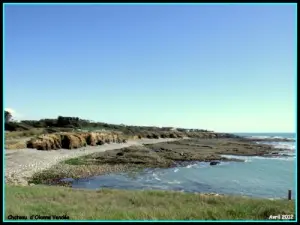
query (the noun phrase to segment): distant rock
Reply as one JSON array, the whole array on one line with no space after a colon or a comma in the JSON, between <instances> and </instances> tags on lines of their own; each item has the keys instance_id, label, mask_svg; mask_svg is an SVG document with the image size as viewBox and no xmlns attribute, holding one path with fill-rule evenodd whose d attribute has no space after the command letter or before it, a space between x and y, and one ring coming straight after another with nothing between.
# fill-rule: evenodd
<instances>
[{"instance_id":1,"label":"distant rock","mask_svg":"<svg viewBox=\"0 0 300 225\"><path fill-rule=\"evenodd\" d=\"M221 163L217 161L213 161L209 163L211 164L209 165L217 165Z\"/></svg>"},{"instance_id":2,"label":"distant rock","mask_svg":"<svg viewBox=\"0 0 300 225\"><path fill-rule=\"evenodd\" d=\"M246 141L259 142L263 142L261 141L266 142L295 142L295 139L285 138L258 138L260 137L246 138L244 137L243 139Z\"/></svg>"}]
</instances>

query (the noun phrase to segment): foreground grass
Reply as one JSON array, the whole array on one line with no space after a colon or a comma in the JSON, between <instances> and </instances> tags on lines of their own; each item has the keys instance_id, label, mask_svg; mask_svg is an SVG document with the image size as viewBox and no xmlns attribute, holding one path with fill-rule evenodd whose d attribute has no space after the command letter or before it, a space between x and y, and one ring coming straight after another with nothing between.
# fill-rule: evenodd
<instances>
[{"instance_id":1,"label":"foreground grass","mask_svg":"<svg viewBox=\"0 0 300 225\"><path fill-rule=\"evenodd\" d=\"M287 214L294 214L294 201L280 200L268 200L254 199L239 197L211 196L205 196L197 194L188 194L177 192L153 191L132 191L103 189L98 191L80 190L75 190L70 188L42 186L37 185L32 187L6 186L5 207L6 218L10 215L28 216L33 215L53 215L60 216L67 215L72 220L173 220L230 220L239 219L262 220L267 219L270 215Z\"/></svg>"}]
</instances>

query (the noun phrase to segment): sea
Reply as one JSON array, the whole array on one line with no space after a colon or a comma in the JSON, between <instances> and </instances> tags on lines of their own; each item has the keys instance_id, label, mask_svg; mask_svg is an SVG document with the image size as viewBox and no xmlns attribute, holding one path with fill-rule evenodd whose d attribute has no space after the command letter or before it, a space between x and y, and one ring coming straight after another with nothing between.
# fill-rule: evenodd
<instances>
[{"instance_id":1,"label":"sea","mask_svg":"<svg viewBox=\"0 0 300 225\"><path fill-rule=\"evenodd\" d=\"M216 193L230 195L238 195L262 198L276 199L281 198L287 198L288 194L288 190L292 190L292 197L295 198L296 190L296 136L292 133L237 133L235 134L249 138L260 138L262 143L274 146L276 148L285 149L280 156L271 158L256 156L251 157L237 156L224 156L229 157L242 159L246 162L223 162L215 166L211 166L206 162L193 163L184 167L179 167L167 169L147 169L138 172L124 173L118 173L82 179L72 180L72 188L98 189L105 188L140 190L169 190L185 192ZM267 138L269 139L284 138L294 140L293 142L263 141Z\"/></svg>"}]
</instances>

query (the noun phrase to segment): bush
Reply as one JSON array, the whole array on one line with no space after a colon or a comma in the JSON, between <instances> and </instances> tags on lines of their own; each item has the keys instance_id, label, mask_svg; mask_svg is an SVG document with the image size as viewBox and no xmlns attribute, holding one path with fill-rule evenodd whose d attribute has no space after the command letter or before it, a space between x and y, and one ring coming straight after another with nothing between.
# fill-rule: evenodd
<instances>
[{"instance_id":1,"label":"bush","mask_svg":"<svg viewBox=\"0 0 300 225\"><path fill-rule=\"evenodd\" d=\"M5 131L24 131L32 129L32 127L28 126L28 125L16 122L7 122L9 123L5 123Z\"/></svg>"}]
</instances>

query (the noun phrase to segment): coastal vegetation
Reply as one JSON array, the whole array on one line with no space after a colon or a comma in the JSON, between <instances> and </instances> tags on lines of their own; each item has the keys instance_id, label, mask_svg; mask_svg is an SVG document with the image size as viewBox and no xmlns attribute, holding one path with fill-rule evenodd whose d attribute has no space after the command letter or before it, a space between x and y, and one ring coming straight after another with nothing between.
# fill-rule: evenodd
<instances>
[{"instance_id":1,"label":"coastal vegetation","mask_svg":"<svg viewBox=\"0 0 300 225\"><path fill-rule=\"evenodd\" d=\"M60 116L55 119L25 120L17 122L15 121L11 121L12 117L10 113L5 110L5 139L6 149L31 148L35 148L41 150L53 150L62 148L69 149L79 148L88 145L94 146L106 143L123 143L131 139L137 139L146 138L150 139L169 138L181 138L185 137L204 138L229 137L235 137L235 135L227 134L217 134L208 130L165 127L139 126L135 126L117 125L97 122L81 119L77 117L66 117Z\"/></svg>"},{"instance_id":2,"label":"coastal vegetation","mask_svg":"<svg viewBox=\"0 0 300 225\"><path fill-rule=\"evenodd\" d=\"M185 166L194 162L208 162L212 166L216 165L222 161L233 161L242 162L242 160L227 158L222 155L258 156L275 157L280 150L267 145L259 144L232 134L218 133L206 130L165 127L155 127L116 125L83 120L76 117L59 117L55 119L45 119L34 121L13 121L10 114L5 112L5 149L17 149L32 148L44 151L67 149L75 151L84 149L88 146L99 146L111 143L123 144L133 140L134 146L121 147L108 151L98 150L91 154L83 154L78 157L73 156L50 167L39 171L26 178L25 186L15 186L11 180L23 178L24 174L10 175L6 177L5 196L5 216L14 215L30 216L34 214L39 215L49 215L66 216L73 220L200 220L263 220L268 219L270 215L286 214L294 214L295 208L294 201L261 199L213 194L185 193L170 191L135 191L104 189L92 191L71 189L71 181L66 181L62 178L84 178L111 173L126 172L138 172L146 168L165 168ZM144 140L152 139L153 144L145 144ZM156 139L166 139L160 143L156 143ZM9 157L12 161L15 156L13 152Z\"/></svg>"},{"instance_id":3,"label":"coastal vegetation","mask_svg":"<svg viewBox=\"0 0 300 225\"><path fill-rule=\"evenodd\" d=\"M29 120L23 120L18 122L14 121L11 121L11 117L10 113L6 111L7 118L5 125L5 131L23 131L30 130L36 128L52 128L47 130L51 131L59 131L63 128L66 129L79 129L91 131L98 130L103 130L120 131L126 134L134 134L139 132L144 131L154 132L158 130L163 131L168 131L172 130L172 127L166 127L144 126L130 126L122 124L119 125L115 124L111 124L100 122L96 122L76 117L58 116L57 118L53 119ZM184 132L188 130L194 132L209 132L208 130L200 129L189 129L179 128L175 130L180 132Z\"/></svg>"},{"instance_id":4,"label":"coastal vegetation","mask_svg":"<svg viewBox=\"0 0 300 225\"><path fill-rule=\"evenodd\" d=\"M36 185L32 187L6 186L5 197L6 201L5 212L6 219L9 215L20 215L30 217L30 215L49 215L64 216L72 220L267 220L272 215L294 215L295 205L295 201L281 200L257 199L253 198L217 195L204 195L197 193L185 193L170 191L130 191L124 190L102 189L96 191L86 190L78 190L65 187L53 187Z\"/></svg>"}]
</instances>

